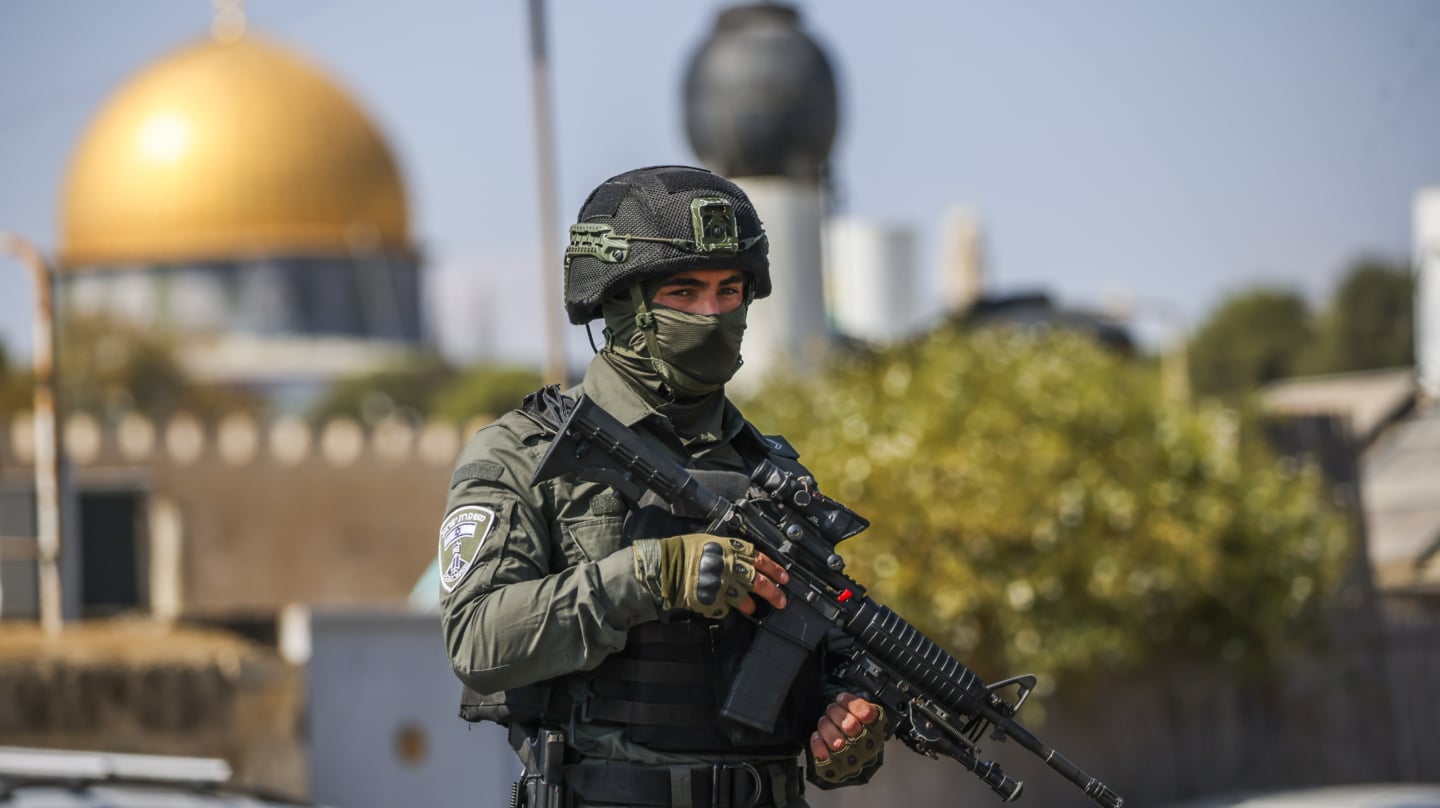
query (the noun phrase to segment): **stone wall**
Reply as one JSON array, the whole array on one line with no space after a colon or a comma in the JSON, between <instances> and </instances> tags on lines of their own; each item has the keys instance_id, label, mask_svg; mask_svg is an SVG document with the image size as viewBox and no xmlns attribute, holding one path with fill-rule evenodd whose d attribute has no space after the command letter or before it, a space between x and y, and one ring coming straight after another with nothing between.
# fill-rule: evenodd
<instances>
[{"instance_id":1,"label":"stone wall","mask_svg":"<svg viewBox=\"0 0 1440 808\"><path fill-rule=\"evenodd\" d=\"M207 422L184 413L159 423L131 413L104 422L79 413L64 420L64 443L76 489L130 487L146 498L148 523L141 540L157 542L144 552L152 595L163 592L168 602L166 617L217 617L272 614L290 602L331 605L402 602L435 553L435 534L455 457L478 422L463 429L448 423L414 424L392 418L367 428L349 419L313 425L291 417L262 423L238 414ZM23 412L0 423L0 470L10 482L26 479L34 452L33 422Z\"/></svg>"}]
</instances>

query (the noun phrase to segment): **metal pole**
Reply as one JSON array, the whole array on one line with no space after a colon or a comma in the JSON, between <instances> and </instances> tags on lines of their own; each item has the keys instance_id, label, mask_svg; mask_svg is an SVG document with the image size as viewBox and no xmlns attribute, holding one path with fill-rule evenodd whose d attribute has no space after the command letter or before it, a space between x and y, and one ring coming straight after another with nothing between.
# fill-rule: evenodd
<instances>
[{"instance_id":1,"label":"metal pole","mask_svg":"<svg viewBox=\"0 0 1440 808\"><path fill-rule=\"evenodd\" d=\"M1182 408L1188 405L1191 397L1190 390L1188 348L1189 335L1183 314L1176 305L1167 300L1156 298L1147 298L1140 301L1141 305L1153 308L1169 327L1171 344L1162 348L1160 359L1161 363L1163 401L1167 404Z\"/></svg>"},{"instance_id":2,"label":"metal pole","mask_svg":"<svg viewBox=\"0 0 1440 808\"><path fill-rule=\"evenodd\" d=\"M529 19L532 73L532 88L539 194L542 266L541 270L546 330L546 355L544 373L546 383L564 383L566 371L563 325L561 318L562 293L559 287L561 264L554 240L558 228L556 216L556 176L545 21L544 0L529 0Z\"/></svg>"},{"instance_id":3,"label":"metal pole","mask_svg":"<svg viewBox=\"0 0 1440 808\"><path fill-rule=\"evenodd\" d=\"M53 636L60 632L62 620L61 579L59 568L61 537L61 433L59 429L55 366L55 350L56 342L52 304L53 272L39 251L29 241L10 233L0 232L0 252L9 253L22 262L30 272L35 289L35 304L33 328L34 418L35 440L34 464L37 517L38 576L41 623L45 633Z\"/></svg>"},{"instance_id":4,"label":"metal pole","mask_svg":"<svg viewBox=\"0 0 1440 808\"><path fill-rule=\"evenodd\" d=\"M1170 301L1162 298L1127 298L1114 304L1111 315L1121 319L1134 320L1147 312L1167 326L1169 344L1161 346L1159 358L1162 400L1165 404L1182 408L1188 406L1191 398L1188 349L1189 335L1183 314L1177 306Z\"/></svg>"}]
</instances>

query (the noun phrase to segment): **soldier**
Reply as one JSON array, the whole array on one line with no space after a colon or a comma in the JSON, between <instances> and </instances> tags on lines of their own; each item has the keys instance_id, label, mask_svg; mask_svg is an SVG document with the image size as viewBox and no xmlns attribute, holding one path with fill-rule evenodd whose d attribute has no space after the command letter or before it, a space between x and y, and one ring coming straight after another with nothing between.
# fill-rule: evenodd
<instances>
[{"instance_id":1,"label":"soldier","mask_svg":"<svg viewBox=\"0 0 1440 808\"><path fill-rule=\"evenodd\" d=\"M668 166L635 170L605 181L583 204L566 253L565 306L572 324L605 319L604 341L580 385L562 394L554 385L527 397L523 406L476 433L457 461L440 534L441 597L445 638L454 670L465 686L461 716L503 724L526 769L518 798L530 806L804 806L804 780L823 788L864 783L879 766L888 724L880 707L827 681L823 647L801 669L773 732L761 732L724 719L718 708L755 632L753 615L785 607L784 569L744 541L703 534L704 524L675 514L651 494L630 502L604 483L565 475L532 487L530 480L563 420L567 404L583 395L684 464L711 489L735 498L745 494L750 471L763 459L803 474L794 450L781 438L761 435L726 398L723 387L741 365L740 350L749 304L771 293L766 239L754 207L737 185L702 169Z\"/></svg>"}]
</instances>

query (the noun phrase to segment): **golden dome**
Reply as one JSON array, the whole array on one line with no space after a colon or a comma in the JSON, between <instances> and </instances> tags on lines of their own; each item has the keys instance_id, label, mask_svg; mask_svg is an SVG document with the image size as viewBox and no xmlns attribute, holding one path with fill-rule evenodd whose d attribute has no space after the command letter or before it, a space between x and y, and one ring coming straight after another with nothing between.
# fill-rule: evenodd
<instances>
[{"instance_id":1,"label":"golden dome","mask_svg":"<svg viewBox=\"0 0 1440 808\"><path fill-rule=\"evenodd\" d=\"M66 267L215 259L249 255L351 254L364 249L409 249L408 217L402 180L384 141L362 111L330 79L288 51L248 36L229 42L208 40L185 48L148 67L113 96L86 131L70 165L64 193L59 254Z\"/></svg>"}]
</instances>

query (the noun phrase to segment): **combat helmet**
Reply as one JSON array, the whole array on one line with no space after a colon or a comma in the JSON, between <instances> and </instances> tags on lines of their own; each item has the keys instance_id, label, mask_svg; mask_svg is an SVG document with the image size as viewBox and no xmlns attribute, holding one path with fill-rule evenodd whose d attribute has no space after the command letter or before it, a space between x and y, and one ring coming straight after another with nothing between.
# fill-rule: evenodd
<instances>
[{"instance_id":1,"label":"combat helmet","mask_svg":"<svg viewBox=\"0 0 1440 808\"><path fill-rule=\"evenodd\" d=\"M600 303L613 294L631 284L679 271L698 269L740 269L748 275L750 293L756 298L770 295L768 245L761 221L747 196L737 185L707 170L685 166L656 166L631 171L609 178L592 192L582 206L565 252L565 308L571 324L584 324L600 316Z\"/></svg>"}]
</instances>

